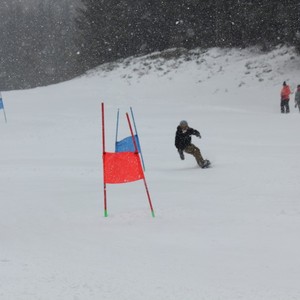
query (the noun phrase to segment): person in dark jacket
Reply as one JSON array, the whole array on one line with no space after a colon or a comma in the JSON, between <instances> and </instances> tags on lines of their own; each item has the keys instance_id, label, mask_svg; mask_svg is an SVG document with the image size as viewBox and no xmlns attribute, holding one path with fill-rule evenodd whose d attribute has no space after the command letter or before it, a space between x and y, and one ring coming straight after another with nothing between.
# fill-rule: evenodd
<instances>
[{"instance_id":1,"label":"person in dark jacket","mask_svg":"<svg viewBox=\"0 0 300 300\"><path fill-rule=\"evenodd\" d=\"M300 113L300 85L298 85L297 88L295 95L295 107L298 107Z\"/></svg>"},{"instance_id":2,"label":"person in dark jacket","mask_svg":"<svg viewBox=\"0 0 300 300\"><path fill-rule=\"evenodd\" d=\"M201 138L200 132L188 126L188 125L187 121L183 120L182 120L177 128L176 132L175 141L175 146L177 149L181 159L183 160L185 159L184 152L190 154L194 156L196 160L198 165L202 168L206 167L210 164L208 160L204 160L201 154L200 149L190 142L192 140L191 136L194 135L199 138Z\"/></svg>"}]
</instances>

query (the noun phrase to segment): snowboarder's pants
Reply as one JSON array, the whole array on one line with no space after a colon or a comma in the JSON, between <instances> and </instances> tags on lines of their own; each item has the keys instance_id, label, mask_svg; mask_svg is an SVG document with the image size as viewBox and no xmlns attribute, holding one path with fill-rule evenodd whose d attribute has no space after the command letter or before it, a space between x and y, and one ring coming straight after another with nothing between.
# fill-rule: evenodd
<instances>
[{"instance_id":1,"label":"snowboarder's pants","mask_svg":"<svg viewBox=\"0 0 300 300\"><path fill-rule=\"evenodd\" d=\"M289 103L289 99L284 99L280 101L282 102L280 104L281 108L281 113L288 113L290 112Z\"/></svg>"},{"instance_id":2,"label":"snowboarder's pants","mask_svg":"<svg viewBox=\"0 0 300 300\"><path fill-rule=\"evenodd\" d=\"M192 154L195 158L197 162L197 163L200 167L204 161L203 157L202 156L199 148L192 144L191 144L185 148L184 151L185 152L189 154Z\"/></svg>"}]
</instances>

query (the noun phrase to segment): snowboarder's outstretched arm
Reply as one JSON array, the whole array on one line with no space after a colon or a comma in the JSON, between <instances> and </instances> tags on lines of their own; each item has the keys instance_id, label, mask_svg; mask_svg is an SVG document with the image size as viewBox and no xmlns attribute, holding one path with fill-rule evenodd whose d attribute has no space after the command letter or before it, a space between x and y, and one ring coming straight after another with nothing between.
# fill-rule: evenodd
<instances>
[{"instance_id":1,"label":"snowboarder's outstretched arm","mask_svg":"<svg viewBox=\"0 0 300 300\"><path fill-rule=\"evenodd\" d=\"M194 135L199 138L201 138L201 135L199 131L195 130L194 131Z\"/></svg>"},{"instance_id":2,"label":"snowboarder's outstretched arm","mask_svg":"<svg viewBox=\"0 0 300 300\"><path fill-rule=\"evenodd\" d=\"M189 135L194 135L199 138L201 138L201 135L199 131L195 129L191 128L189 128L188 131Z\"/></svg>"}]
</instances>

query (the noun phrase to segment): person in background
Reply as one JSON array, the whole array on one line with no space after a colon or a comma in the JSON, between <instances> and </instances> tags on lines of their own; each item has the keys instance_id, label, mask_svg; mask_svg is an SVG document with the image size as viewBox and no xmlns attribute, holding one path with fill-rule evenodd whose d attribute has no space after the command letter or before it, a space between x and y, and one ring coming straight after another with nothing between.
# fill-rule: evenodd
<instances>
[{"instance_id":1,"label":"person in background","mask_svg":"<svg viewBox=\"0 0 300 300\"><path fill-rule=\"evenodd\" d=\"M175 138L175 146L177 149L181 159L183 160L185 159L184 152L193 155L195 158L197 163L201 168L205 168L209 166L210 162L208 160L204 160L201 154L200 149L193 144L191 142L191 136L194 135L199 138L201 138L200 132L188 126L188 122L184 120L182 120L177 128Z\"/></svg>"},{"instance_id":2,"label":"person in background","mask_svg":"<svg viewBox=\"0 0 300 300\"><path fill-rule=\"evenodd\" d=\"M297 88L295 95L295 107L298 107L300 113L300 85L298 85Z\"/></svg>"},{"instance_id":3,"label":"person in background","mask_svg":"<svg viewBox=\"0 0 300 300\"><path fill-rule=\"evenodd\" d=\"M285 80L283 83L283 86L281 90L281 105L280 103L281 109L281 113L288 113L290 112L289 103L289 99L291 92L289 85L288 86Z\"/></svg>"}]
</instances>

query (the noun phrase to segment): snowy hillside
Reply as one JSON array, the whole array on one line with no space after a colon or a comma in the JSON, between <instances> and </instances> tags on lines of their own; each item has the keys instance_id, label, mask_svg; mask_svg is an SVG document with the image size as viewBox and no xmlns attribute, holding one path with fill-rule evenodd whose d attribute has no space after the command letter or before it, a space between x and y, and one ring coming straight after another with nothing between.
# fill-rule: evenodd
<instances>
[{"instance_id":1,"label":"snowy hillside","mask_svg":"<svg viewBox=\"0 0 300 300\"><path fill-rule=\"evenodd\" d=\"M1 186L0 199L0 299L7 300L100 300L218 300L273 300L300 299L300 255L299 148L300 113L294 108L292 95L290 114L280 114L279 96L282 83L285 79L294 90L299 82L300 59L290 48L279 48L270 53L261 53L255 49L178 52L171 51L122 61L102 66L77 79L56 85L24 91L2 92L8 123L1 122L0 173ZM104 100L106 109L106 151L114 151L117 108L121 113L119 136L129 136L125 113L133 108L146 167L146 176L156 216L152 218L142 181L121 185L107 185L108 218L103 218L103 197L101 123L100 104ZM177 125L182 118L188 120L190 126L201 131L202 139L193 138L193 142L200 148L204 157L212 161L214 167L204 170L199 168L191 155L181 162L174 146L174 136Z\"/></svg>"}]
</instances>

